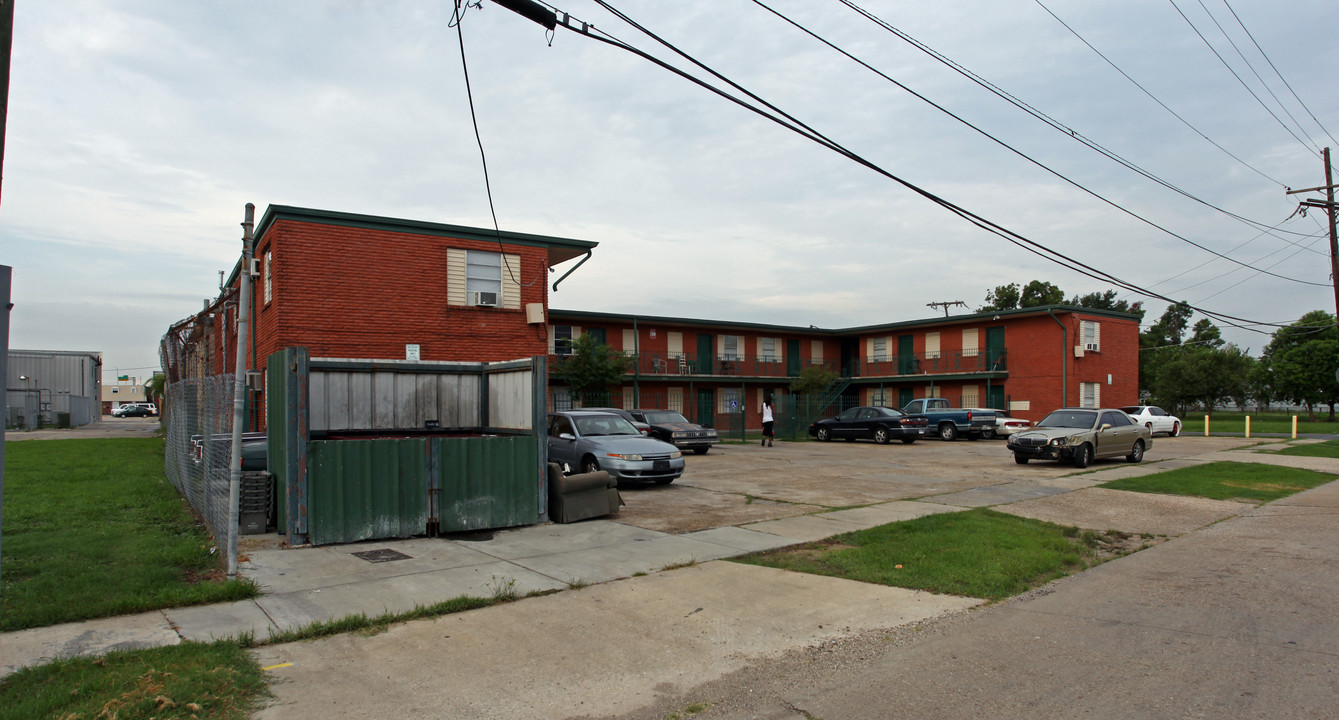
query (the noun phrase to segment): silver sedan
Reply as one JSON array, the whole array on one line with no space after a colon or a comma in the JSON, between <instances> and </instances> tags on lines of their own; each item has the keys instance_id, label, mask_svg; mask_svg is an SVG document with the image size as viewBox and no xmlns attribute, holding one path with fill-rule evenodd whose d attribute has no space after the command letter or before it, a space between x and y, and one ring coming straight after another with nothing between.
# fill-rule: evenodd
<instances>
[{"instance_id":1,"label":"silver sedan","mask_svg":"<svg viewBox=\"0 0 1339 720\"><path fill-rule=\"evenodd\" d=\"M625 418L610 413L573 410L550 413L548 428L548 461L560 464L566 473L605 470L622 484L626 481L641 481L667 485L683 474L685 464L681 451L673 445L645 436Z\"/></svg>"}]
</instances>

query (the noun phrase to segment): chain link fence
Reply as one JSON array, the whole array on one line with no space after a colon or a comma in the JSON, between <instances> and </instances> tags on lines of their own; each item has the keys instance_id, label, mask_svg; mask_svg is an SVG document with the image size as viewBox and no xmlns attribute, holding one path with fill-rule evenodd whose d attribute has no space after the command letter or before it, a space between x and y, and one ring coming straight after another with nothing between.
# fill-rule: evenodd
<instances>
[{"instance_id":1,"label":"chain link fence","mask_svg":"<svg viewBox=\"0 0 1339 720\"><path fill-rule=\"evenodd\" d=\"M170 481L202 518L220 547L228 540L230 468L234 403L234 375L226 374L203 378L182 380L167 386L164 412L166 433L165 454L165 472Z\"/></svg>"}]
</instances>

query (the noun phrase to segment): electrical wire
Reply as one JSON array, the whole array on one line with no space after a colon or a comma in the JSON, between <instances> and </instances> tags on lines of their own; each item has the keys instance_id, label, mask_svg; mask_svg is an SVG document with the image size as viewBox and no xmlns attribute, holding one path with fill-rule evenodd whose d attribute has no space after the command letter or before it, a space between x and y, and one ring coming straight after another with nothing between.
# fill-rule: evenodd
<instances>
[{"instance_id":1,"label":"electrical wire","mask_svg":"<svg viewBox=\"0 0 1339 720\"><path fill-rule=\"evenodd\" d=\"M594 0L601 7L694 65L760 104L756 106L606 32L584 22L578 27L569 26L570 16L541 1L561 15L560 25L572 32L636 55L717 95L833 151L897 183L978 227L1038 256L1083 275L1153 298L1172 303L1178 302L1168 297L1145 289L1029 239L930 192L892 173L848 149L712 69L639 24L604 0ZM1263 334L1270 334L1253 326L1282 327L1284 324L1251 320L1197 307L1192 309L1232 326Z\"/></svg>"},{"instance_id":2,"label":"electrical wire","mask_svg":"<svg viewBox=\"0 0 1339 720\"><path fill-rule=\"evenodd\" d=\"M1034 0L1038 5L1112 67L1156 103L1205 140L1241 164L1265 178L1286 189L1288 186L1243 160L1216 142L1163 102L1117 65L1039 0Z\"/></svg>"},{"instance_id":3,"label":"electrical wire","mask_svg":"<svg viewBox=\"0 0 1339 720\"><path fill-rule=\"evenodd\" d=\"M537 276L535 280L523 285L513 272L507 257L496 213L487 163L486 154L482 140L473 100L463 36L462 23L465 12L471 7L479 8L481 0L468 1L456 0L452 18L448 26L457 30L464 83L474 132L479 150L485 188L499 252L499 260L513 283L518 286L527 287L536 283L543 275Z\"/></svg>"},{"instance_id":4,"label":"electrical wire","mask_svg":"<svg viewBox=\"0 0 1339 720\"><path fill-rule=\"evenodd\" d=\"M877 69L787 16L759 0L752 0L755 4L827 46L955 120L1072 186L1125 214L1174 238L1218 257L1251 269L1257 269L1177 233L1135 212L1066 176L1005 142ZM1275 277L1299 283L1320 286L1329 286L1324 283L1317 283L1272 273L1266 273Z\"/></svg>"},{"instance_id":5,"label":"electrical wire","mask_svg":"<svg viewBox=\"0 0 1339 720\"><path fill-rule=\"evenodd\" d=\"M1311 148L1307 146L1307 142L1303 140L1276 115L1260 98L1212 45L1198 28L1181 9L1174 0L1167 0L1215 56L1242 86L1270 116L1274 118L1284 130L1301 144L1310 152ZM1317 154L1319 154L1319 148L1315 147ZM1312 146L1316 146L1313 141Z\"/></svg>"},{"instance_id":6,"label":"electrical wire","mask_svg":"<svg viewBox=\"0 0 1339 720\"><path fill-rule=\"evenodd\" d=\"M1178 194L1257 229L1268 228L1268 224L1236 214L1197 196L1152 173L1036 108L905 32L850 0L837 0L842 4L988 91L1025 112L1069 138L1091 149L1134 172ZM1287 238L1277 238L1286 242Z\"/></svg>"},{"instance_id":7,"label":"electrical wire","mask_svg":"<svg viewBox=\"0 0 1339 720\"><path fill-rule=\"evenodd\" d=\"M1322 131L1329 137L1332 142L1339 144L1328 130L1319 120L1291 86L1271 60L1227 0L1223 0L1224 4L1263 57L1300 105L1306 110L1308 114Z\"/></svg>"}]
</instances>

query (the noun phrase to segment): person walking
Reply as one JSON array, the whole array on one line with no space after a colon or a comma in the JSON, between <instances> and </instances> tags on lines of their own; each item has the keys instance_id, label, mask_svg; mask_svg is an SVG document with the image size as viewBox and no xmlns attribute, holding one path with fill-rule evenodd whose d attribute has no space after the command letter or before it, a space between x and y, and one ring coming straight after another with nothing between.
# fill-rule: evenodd
<instances>
[{"instance_id":1,"label":"person walking","mask_svg":"<svg viewBox=\"0 0 1339 720\"><path fill-rule=\"evenodd\" d=\"M774 411L772 402L772 398L769 394L764 401L762 411L762 421L763 431L762 446L767 447L773 446L774 434Z\"/></svg>"}]
</instances>

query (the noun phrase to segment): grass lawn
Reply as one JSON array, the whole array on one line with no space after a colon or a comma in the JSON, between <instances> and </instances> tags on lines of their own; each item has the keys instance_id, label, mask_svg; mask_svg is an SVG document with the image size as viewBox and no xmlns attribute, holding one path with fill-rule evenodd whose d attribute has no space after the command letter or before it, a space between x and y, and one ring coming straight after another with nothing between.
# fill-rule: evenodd
<instances>
[{"instance_id":1,"label":"grass lawn","mask_svg":"<svg viewBox=\"0 0 1339 720\"><path fill-rule=\"evenodd\" d=\"M1333 475L1308 470L1253 463L1225 462L1210 463L1149 475L1104 483L1100 487L1119 490L1192 496L1223 500L1240 500L1249 502L1264 503L1321 485L1334 479Z\"/></svg>"},{"instance_id":2,"label":"grass lawn","mask_svg":"<svg viewBox=\"0 0 1339 720\"><path fill-rule=\"evenodd\" d=\"M164 477L162 438L33 440L6 444L3 568L0 574L0 632L163 608L240 599L259 593L252 583L223 580L221 553L211 554L212 543L204 528L196 522L187 504Z\"/></svg>"},{"instance_id":3,"label":"grass lawn","mask_svg":"<svg viewBox=\"0 0 1339 720\"><path fill-rule=\"evenodd\" d=\"M156 719L245 720L269 693L261 669L249 652L236 643L220 642L208 644L194 643L136 651L112 653L103 657L65 659L21 670L0 681L0 720L30 720L34 718L143 720Z\"/></svg>"},{"instance_id":4,"label":"grass lawn","mask_svg":"<svg viewBox=\"0 0 1339 720\"><path fill-rule=\"evenodd\" d=\"M1279 433L1288 434L1292 432L1292 415L1283 413L1249 413L1251 418L1251 430L1253 435L1257 433ZM1216 411L1211 414L1210 425L1210 434L1240 434L1245 432L1245 418L1248 413L1224 411ZM1306 413L1298 413L1298 434L1339 434L1339 422L1324 422L1328 415L1328 407L1325 412L1318 412L1316 416L1321 421L1309 422ZM1183 426L1183 433L1202 435L1204 430L1204 412L1190 413L1182 418Z\"/></svg>"},{"instance_id":5,"label":"grass lawn","mask_svg":"<svg viewBox=\"0 0 1339 720\"><path fill-rule=\"evenodd\" d=\"M1010 597L1060 577L1080 571L1126 552L1124 543L1130 538L1122 533L1099 534L1023 518L986 509L937 514L840 535L824 541L736 558L740 562L908 588L995 600Z\"/></svg>"},{"instance_id":6,"label":"grass lawn","mask_svg":"<svg viewBox=\"0 0 1339 720\"><path fill-rule=\"evenodd\" d=\"M1332 458L1339 458L1339 441L1327 441L1325 442L1292 446L1285 449L1273 451L1266 451L1272 454L1296 456Z\"/></svg>"}]
</instances>

